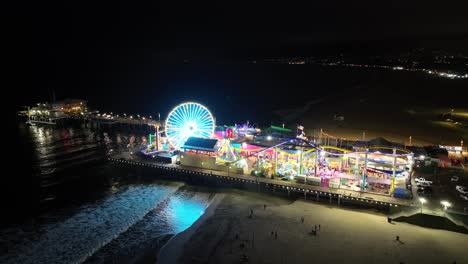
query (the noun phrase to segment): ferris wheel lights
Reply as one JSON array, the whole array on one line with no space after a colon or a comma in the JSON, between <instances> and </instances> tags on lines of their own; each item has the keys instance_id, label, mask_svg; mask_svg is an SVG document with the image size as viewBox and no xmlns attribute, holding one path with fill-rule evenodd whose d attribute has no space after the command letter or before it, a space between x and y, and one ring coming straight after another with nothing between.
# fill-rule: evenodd
<instances>
[{"instance_id":1,"label":"ferris wheel lights","mask_svg":"<svg viewBox=\"0 0 468 264\"><path fill-rule=\"evenodd\" d=\"M215 126L214 118L208 109L204 106L200 104L192 102L186 102L188 103L183 103L175 107L169 114L165 124L166 132L169 142L175 149L180 149L189 137L211 138L213 134Z\"/></svg>"}]
</instances>

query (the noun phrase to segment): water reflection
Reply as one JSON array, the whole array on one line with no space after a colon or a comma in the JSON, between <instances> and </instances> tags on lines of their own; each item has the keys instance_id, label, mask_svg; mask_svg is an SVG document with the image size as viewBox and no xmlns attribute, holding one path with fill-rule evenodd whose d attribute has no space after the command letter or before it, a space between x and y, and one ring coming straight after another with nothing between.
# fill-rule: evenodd
<instances>
[{"instance_id":1,"label":"water reflection","mask_svg":"<svg viewBox=\"0 0 468 264\"><path fill-rule=\"evenodd\" d=\"M89 165L91 160L104 157L106 151L113 149L117 151L127 148L127 143L138 147L146 137L140 135L94 131L83 128L57 128L35 126L23 127L30 136L25 138L29 148L24 151L33 151L35 158L34 166L40 169L38 176L40 180L39 188L45 193L55 189L58 193L44 197L43 202L62 197L63 201L59 207L43 212L33 225L25 224L0 230L0 247L9 250L0 254L0 263L78 263L88 259L89 262L101 263L129 250L135 250L140 245L163 234L176 233L186 229L202 214L211 199L208 193L195 192L175 185L147 184L135 184L131 182L127 185L113 179L122 172L109 165ZM109 179L110 184L104 189L93 190L97 179ZM70 176L75 179L65 186L54 188L55 184L65 184ZM75 181L77 178L86 180Z\"/></svg>"}]
</instances>

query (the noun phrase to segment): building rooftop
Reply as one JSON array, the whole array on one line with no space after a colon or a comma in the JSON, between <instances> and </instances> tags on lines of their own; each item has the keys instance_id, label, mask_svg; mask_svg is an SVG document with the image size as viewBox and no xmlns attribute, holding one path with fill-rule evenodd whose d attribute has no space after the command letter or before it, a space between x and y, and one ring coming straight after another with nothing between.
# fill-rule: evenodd
<instances>
[{"instance_id":1,"label":"building rooftop","mask_svg":"<svg viewBox=\"0 0 468 264\"><path fill-rule=\"evenodd\" d=\"M184 149L200 150L207 151L215 151L215 147L218 141L217 139L210 139L194 137L189 137L185 143L182 147Z\"/></svg>"}]
</instances>

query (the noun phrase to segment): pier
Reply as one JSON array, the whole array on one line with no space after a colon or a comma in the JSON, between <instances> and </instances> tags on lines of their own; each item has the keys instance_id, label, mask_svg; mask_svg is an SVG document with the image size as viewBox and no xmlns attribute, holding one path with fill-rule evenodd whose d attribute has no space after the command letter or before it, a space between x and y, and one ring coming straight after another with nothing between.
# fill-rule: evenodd
<instances>
[{"instance_id":1,"label":"pier","mask_svg":"<svg viewBox=\"0 0 468 264\"><path fill-rule=\"evenodd\" d=\"M151 176L157 178L168 180L179 180L187 182L191 184L225 188L235 188L253 191L266 192L293 198L302 198L308 200L324 202L332 204L356 206L388 210L392 207L408 206L413 207L412 200L407 200L399 199L387 196L340 189L330 188L279 180L256 176L249 176L241 174L190 167L183 166L175 164L169 164L151 160L144 160L132 155L117 154L107 158L111 162L117 166L128 167L133 169L143 176Z\"/></svg>"},{"instance_id":2,"label":"pier","mask_svg":"<svg viewBox=\"0 0 468 264\"><path fill-rule=\"evenodd\" d=\"M51 103L37 103L37 106L24 106L26 110L18 112L18 116L24 116L27 118L26 122L31 125L38 124L57 125L69 122L84 122L86 126L91 123L95 123L98 128L102 125L117 125L140 126L148 126L154 128L160 128L160 121L153 120L151 116L147 117L138 115L135 116L123 114L122 116L111 113L113 112L100 114L99 111L92 111L88 110L87 101L78 99L66 99Z\"/></svg>"},{"instance_id":3,"label":"pier","mask_svg":"<svg viewBox=\"0 0 468 264\"><path fill-rule=\"evenodd\" d=\"M177 105L169 114L164 124L146 116L108 113L88 112L84 101L71 100L51 106L43 104L27 111L28 123L57 124L57 120L76 120L86 127L109 130L138 130L150 132L149 142L135 151L115 153L110 150L107 159L122 168L131 167L130 173L146 177L185 181L206 186L236 188L273 193L293 198L302 197L307 200L325 201L331 204L349 204L367 207L388 209L403 206L420 208L420 203L412 197L417 194L414 187L417 183L412 182L414 163L423 164L429 154L415 156L413 152L401 144L388 141L380 137L365 141L361 140L351 141L333 136L320 129L320 134L307 137L303 126L299 125L294 129L271 125L263 130L248 123L242 125L226 126L216 125L214 117L206 107L194 102L187 102ZM434 206L440 201L433 201Z\"/></svg>"},{"instance_id":4,"label":"pier","mask_svg":"<svg viewBox=\"0 0 468 264\"><path fill-rule=\"evenodd\" d=\"M97 128L110 127L126 127L132 129L139 128L145 130L152 129L156 130L161 126L159 121L147 118L142 118L118 117L108 118L100 116L89 114L85 114L83 115L66 115L59 117L51 117L44 115L27 115L26 123L30 125L41 124L54 126L72 123L78 123L83 124L87 127L94 126Z\"/></svg>"}]
</instances>

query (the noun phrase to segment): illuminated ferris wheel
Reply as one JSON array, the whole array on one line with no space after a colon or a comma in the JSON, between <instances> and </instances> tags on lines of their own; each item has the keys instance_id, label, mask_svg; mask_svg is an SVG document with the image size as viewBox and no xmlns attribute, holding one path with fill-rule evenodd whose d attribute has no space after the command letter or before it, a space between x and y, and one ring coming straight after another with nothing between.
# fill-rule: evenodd
<instances>
[{"instance_id":1,"label":"illuminated ferris wheel","mask_svg":"<svg viewBox=\"0 0 468 264\"><path fill-rule=\"evenodd\" d=\"M209 138L213 135L215 127L215 121L210 111L204 106L200 104L192 102L186 102L175 107L169 114L166 120L165 125L166 135L170 143L175 149L180 149L189 137Z\"/></svg>"}]
</instances>

